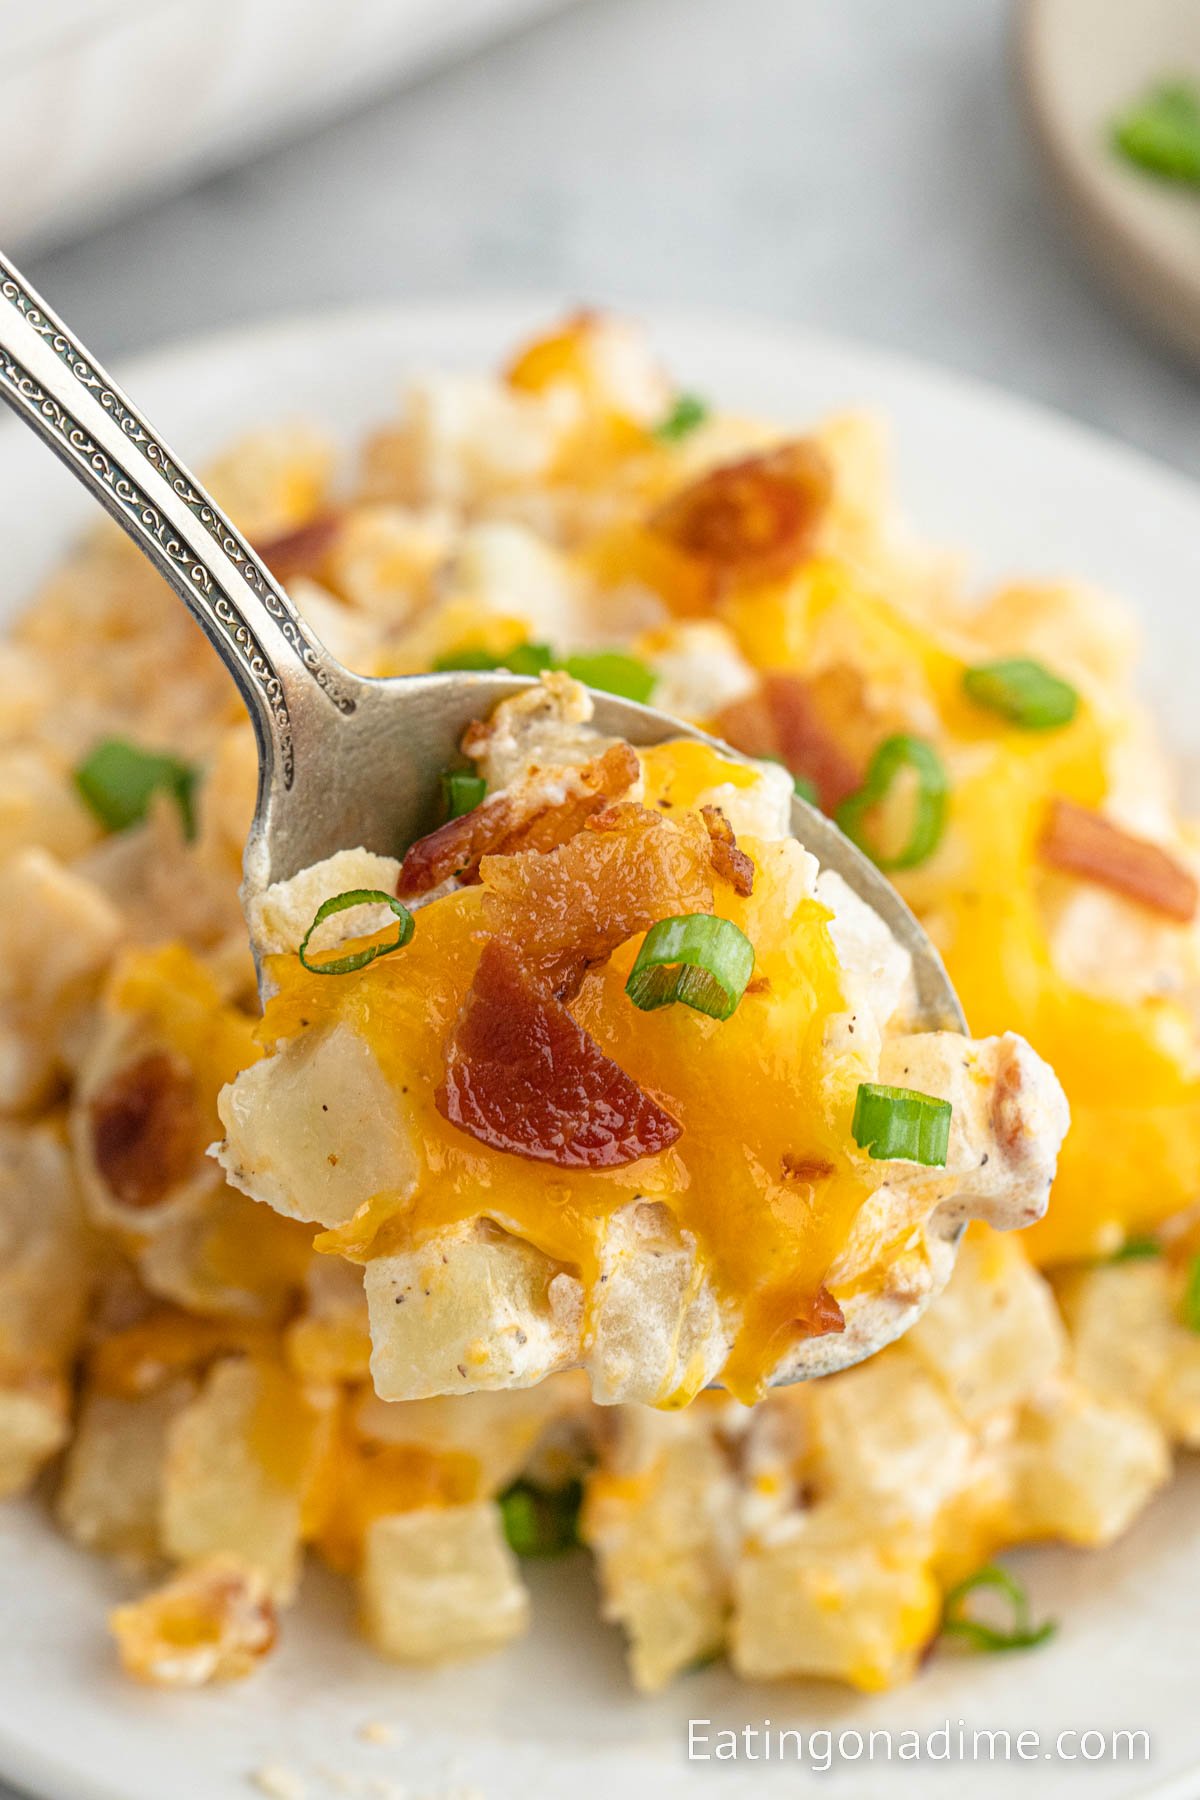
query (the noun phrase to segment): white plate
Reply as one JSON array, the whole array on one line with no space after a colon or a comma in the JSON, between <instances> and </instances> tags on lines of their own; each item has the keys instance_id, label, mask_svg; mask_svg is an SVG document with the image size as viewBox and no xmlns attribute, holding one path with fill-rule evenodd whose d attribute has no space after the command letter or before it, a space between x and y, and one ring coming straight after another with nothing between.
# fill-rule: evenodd
<instances>
[{"instance_id":1,"label":"white plate","mask_svg":"<svg viewBox=\"0 0 1200 1800\"><path fill-rule=\"evenodd\" d=\"M303 1780L306 1800L387 1793L371 1781L402 1784L414 1799L474 1784L490 1799L681 1800L714 1779L722 1796L780 1796L808 1790L811 1772L783 1763L688 1764L688 1719L856 1732L1003 1729L1043 1734L1033 1758L1005 1763L907 1762L847 1762L830 1791L860 1800L941 1792L1040 1800L1077 1793L1091 1800L1193 1800L1200 1791L1200 1722L1195 1677L1200 1594L1200 1473L1193 1466L1111 1551L1027 1550L1012 1559L1043 1609L1062 1620L1058 1638L1039 1653L982 1659L939 1652L914 1686L869 1700L823 1684L748 1687L715 1668L682 1680L663 1698L639 1701L626 1686L616 1633L600 1626L586 1559L535 1569L535 1629L525 1642L494 1658L435 1672L386 1667L354 1638L347 1592L318 1570L307 1576L303 1604L285 1618L283 1648L261 1677L227 1689L173 1696L133 1688L116 1673L102 1618L124 1583L112 1569L66 1545L32 1504L0 1507L0 1773L53 1800L248 1800L252 1771L275 1764ZM1078 572L1123 592L1139 607L1151 642L1147 678L1163 723L1194 773L1200 770L1195 674L1200 643L1200 491L1159 467L1040 412L963 382L844 344L764 326L674 318L655 320L655 337L684 384L718 399L800 422L830 407L869 403L892 417L903 499L921 529L968 552L980 579L1016 572ZM484 366L554 313L554 303L517 302L293 321L172 351L128 370L128 385L169 439L194 461L249 424L304 415L327 421L349 437L384 413L405 369L424 363ZM0 533L5 544L5 602L17 604L89 511L68 477L22 429L0 428ZM1151 1764L1106 1761L1050 1760L1057 1733L1120 1727L1152 1733ZM373 1720L403 1727L403 1742L368 1744L357 1732Z\"/></svg>"}]
</instances>

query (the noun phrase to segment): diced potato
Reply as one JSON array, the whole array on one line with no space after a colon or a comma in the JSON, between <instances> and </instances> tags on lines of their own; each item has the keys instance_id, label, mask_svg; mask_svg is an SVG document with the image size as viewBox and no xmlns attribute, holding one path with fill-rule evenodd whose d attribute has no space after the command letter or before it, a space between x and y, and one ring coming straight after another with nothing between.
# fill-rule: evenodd
<instances>
[{"instance_id":1,"label":"diced potato","mask_svg":"<svg viewBox=\"0 0 1200 1800\"><path fill-rule=\"evenodd\" d=\"M76 789L68 773L39 748L15 744L0 751L0 857L7 857L37 846L65 860L80 855L100 838L101 828Z\"/></svg>"},{"instance_id":2,"label":"diced potato","mask_svg":"<svg viewBox=\"0 0 1200 1800\"><path fill-rule=\"evenodd\" d=\"M1170 1459L1163 1433L1147 1415L1126 1404L1100 1401L1077 1384L1060 1378L1022 1412L1013 1454L1015 1523L1021 1536L1049 1536L1084 1545L1105 1544L1120 1534L1170 1475Z\"/></svg>"},{"instance_id":3,"label":"diced potato","mask_svg":"<svg viewBox=\"0 0 1200 1800\"><path fill-rule=\"evenodd\" d=\"M887 1533L929 1528L941 1507L967 1482L973 1447L970 1433L939 1385L926 1374L907 1345L901 1344L831 1379L814 1384L811 1401L815 1480L822 1495L831 1496L845 1517L871 1523L882 1541Z\"/></svg>"},{"instance_id":4,"label":"diced potato","mask_svg":"<svg viewBox=\"0 0 1200 1800\"><path fill-rule=\"evenodd\" d=\"M365 1391L354 1406L353 1423L357 1436L371 1443L418 1448L437 1454L446 1453L472 1463L479 1496L501 1492L526 1469L535 1450L549 1429L568 1419L584 1417L587 1400L586 1382L579 1372L558 1374L535 1386L498 1392L435 1397L399 1404L382 1400L374 1391Z\"/></svg>"},{"instance_id":5,"label":"diced potato","mask_svg":"<svg viewBox=\"0 0 1200 1800\"><path fill-rule=\"evenodd\" d=\"M226 1358L213 1365L197 1398L181 1412L169 1428L162 1508L162 1542L167 1553L181 1562L229 1551L262 1573L274 1598L288 1600L296 1586L309 1506L330 1447L334 1418L331 1396L324 1390L297 1382L282 1366L262 1358Z\"/></svg>"},{"instance_id":6,"label":"diced potato","mask_svg":"<svg viewBox=\"0 0 1200 1800\"><path fill-rule=\"evenodd\" d=\"M139 1601L116 1608L109 1617L123 1669L137 1680L156 1686L194 1688L211 1682L240 1679L250 1674L272 1650L277 1638L275 1607L262 1574L231 1555L208 1557L185 1569Z\"/></svg>"},{"instance_id":7,"label":"diced potato","mask_svg":"<svg viewBox=\"0 0 1200 1800\"><path fill-rule=\"evenodd\" d=\"M336 1228L376 1194L401 1188L416 1166L412 1135L391 1088L366 1041L344 1024L305 1033L284 1045L275 1056L243 1072L236 1084L223 1090L217 1107L226 1136L218 1158L233 1185L267 1202L283 1215Z\"/></svg>"},{"instance_id":8,"label":"diced potato","mask_svg":"<svg viewBox=\"0 0 1200 1800\"><path fill-rule=\"evenodd\" d=\"M69 1432L69 1395L63 1382L31 1379L26 1385L0 1384L0 1499L18 1493L28 1487L44 1465L66 1442Z\"/></svg>"},{"instance_id":9,"label":"diced potato","mask_svg":"<svg viewBox=\"0 0 1200 1800\"><path fill-rule=\"evenodd\" d=\"M259 544L298 528L313 518L326 498L334 463L334 447L327 437L312 427L294 423L286 426L264 429L245 435L208 467L210 489L248 537Z\"/></svg>"},{"instance_id":10,"label":"diced potato","mask_svg":"<svg viewBox=\"0 0 1200 1800\"><path fill-rule=\"evenodd\" d=\"M1049 1285L1026 1259L1018 1241L976 1225L960 1245L955 1271L949 1284L912 1329L905 1341L925 1369L949 1394L964 1417L974 1423L1029 1396L1062 1363L1066 1349L1065 1332Z\"/></svg>"},{"instance_id":11,"label":"diced potato","mask_svg":"<svg viewBox=\"0 0 1200 1800\"><path fill-rule=\"evenodd\" d=\"M365 1381L369 1378L371 1347L368 1312L361 1267L335 1257L313 1256L307 1272L304 1309L285 1330L284 1351L290 1365L300 1378L318 1381Z\"/></svg>"},{"instance_id":12,"label":"diced potato","mask_svg":"<svg viewBox=\"0 0 1200 1800\"><path fill-rule=\"evenodd\" d=\"M371 1366L375 1389L385 1400L418 1400L446 1391L447 1371L455 1371L463 1394L477 1389L525 1386L578 1359L581 1324L577 1285L536 1248L482 1221L439 1233L431 1243L391 1256L377 1257L366 1265L365 1281L374 1347Z\"/></svg>"},{"instance_id":13,"label":"diced potato","mask_svg":"<svg viewBox=\"0 0 1200 1800\"><path fill-rule=\"evenodd\" d=\"M601 1284L594 1296L591 1310L589 1360L593 1395L598 1403L635 1402L650 1404L689 1400L719 1374L730 1344L712 1288L697 1268L695 1244L683 1237L671 1211L661 1204L644 1203L618 1211L609 1221L601 1249Z\"/></svg>"},{"instance_id":14,"label":"diced potato","mask_svg":"<svg viewBox=\"0 0 1200 1800\"><path fill-rule=\"evenodd\" d=\"M382 1654L404 1661L436 1661L492 1650L521 1634L528 1624L528 1598L496 1506L488 1501L469 1505L426 1509L380 1518L368 1530L359 1584L362 1624L367 1635Z\"/></svg>"},{"instance_id":15,"label":"diced potato","mask_svg":"<svg viewBox=\"0 0 1200 1800\"><path fill-rule=\"evenodd\" d=\"M147 1393L131 1397L94 1392L85 1399L69 1451L57 1505L59 1520L74 1541L102 1553L149 1558L161 1553L160 1518L168 1434L179 1413L195 1398L195 1381L185 1377L164 1382Z\"/></svg>"},{"instance_id":16,"label":"diced potato","mask_svg":"<svg viewBox=\"0 0 1200 1800\"><path fill-rule=\"evenodd\" d=\"M615 1457L588 1480L583 1525L584 1538L597 1557L605 1617L622 1625L627 1635L632 1678L641 1691L656 1691L682 1669L722 1647L730 1600L729 1564L736 1513L736 1483L728 1457L708 1423L708 1414L695 1408L686 1415L666 1414L644 1422L633 1409L617 1416L619 1446Z\"/></svg>"},{"instance_id":17,"label":"diced potato","mask_svg":"<svg viewBox=\"0 0 1200 1800\"><path fill-rule=\"evenodd\" d=\"M1200 1335L1188 1329L1180 1319L1181 1278L1163 1258L1119 1262L1076 1271L1061 1284L1061 1297L1072 1341L1073 1365L1081 1381L1101 1398L1126 1401L1150 1413L1172 1439L1190 1447L1200 1446Z\"/></svg>"},{"instance_id":18,"label":"diced potato","mask_svg":"<svg viewBox=\"0 0 1200 1800\"><path fill-rule=\"evenodd\" d=\"M835 1678L868 1693L908 1679L940 1622L942 1591L930 1573L919 1542L907 1541L902 1531L875 1535L868 1521L856 1518L837 1503L794 1516L773 1538L749 1546L737 1566L731 1639L732 1664L740 1675L757 1679L799 1676Z\"/></svg>"},{"instance_id":19,"label":"diced potato","mask_svg":"<svg viewBox=\"0 0 1200 1800\"><path fill-rule=\"evenodd\" d=\"M64 1370L77 1348L95 1270L95 1245L85 1222L68 1152L58 1131L51 1125L19 1126L0 1127L0 1375Z\"/></svg>"}]
</instances>

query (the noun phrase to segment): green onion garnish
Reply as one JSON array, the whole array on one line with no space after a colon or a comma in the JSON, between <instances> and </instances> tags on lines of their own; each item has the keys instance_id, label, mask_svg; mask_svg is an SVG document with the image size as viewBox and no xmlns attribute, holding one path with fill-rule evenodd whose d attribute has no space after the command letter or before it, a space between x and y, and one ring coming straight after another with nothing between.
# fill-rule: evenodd
<instances>
[{"instance_id":1,"label":"green onion garnish","mask_svg":"<svg viewBox=\"0 0 1200 1800\"><path fill-rule=\"evenodd\" d=\"M1113 141L1118 152L1132 163L1149 172L1169 180L1200 184L1200 90L1191 82L1179 81L1158 84L1113 123Z\"/></svg>"},{"instance_id":2,"label":"green onion garnish","mask_svg":"<svg viewBox=\"0 0 1200 1800\"><path fill-rule=\"evenodd\" d=\"M670 411L654 429L653 435L664 443L676 442L687 436L702 424L709 416L710 409L704 400L692 393L681 393L676 398Z\"/></svg>"},{"instance_id":3,"label":"green onion garnish","mask_svg":"<svg viewBox=\"0 0 1200 1800\"><path fill-rule=\"evenodd\" d=\"M578 1526L583 1489L577 1481L557 1490L542 1489L524 1480L517 1480L498 1499L507 1542L516 1554L526 1557L542 1557L558 1555L578 1546L580 1542Z\"/></svg>"},{"instance_id":4,"label":"green onion garnish","mask_svg":"<svg viewBox=\"0 0 1200 1800\"><path fill-rule=\"evenodd\" d=\"M382 890L357 889L327 898L319 907L298 949L299 961L310 972L325 975L335 975L354 972L365 967L379 957L389 954L407 944L413 935L414 921L411 913L398 899ZM387 905L399 922L395 939L390 943L370 946L346 956L317 963L308 960L306 952L314 932L329 917L354 907L369 904Z\"/></svg>"},{"instance_id":5,"label":"green onion garnish","mask_svg":"<svg viewBox=\"0 0 1200 1800\"><path fill-rule=\"evenodd\" d=\"M154 793L168 793L178 806L187 839L195 837L194 791L199 771L171 755L147 751L123 739L114 738L102 741L74 771L75 785L94 814L111 831L121 831L144 820Z\"/></svg>"},{"instance_id":6,"label":"green onion garnish","mask_svg":"<svg viewBox=\"0 0 1200 1800\"><path fill-rule=\"evenodd\" d=\"M607 652L583 653L567 657L561 665L573 678L592 688L640 703L647 703L657 683L657 677L645 663L621 652Z\"/></svg>"},{"instance_id":7,"label":"green onion garnish","mask_svg":"<svg viewBox=\"0 0 1200 1800\"><path fill-rule=\"evenodd\" d=\"M729 1018L739 1003L754 968L754 949L746 935L729 920L710 914L699 913L672 917L655 924L647 933L626 984L626 994L640 1010L648 1011L679 1002L720 1021Z\"/></svg>"},{"instance_id":8,"label":"green onion garnish","mask_svg":"<svg viewBox=\"0 0 1200 1800\"><path fill-rule=\"evenodd\" d=\"M516 674L533 676L555 667L555 660L549 644L527 642L516 646L499 659L499 665Z\"/></svg>"},{"instance_id":9,"label":"green onion garnish","mask_svg":"<svg viewBox=\"0 0 1200 1800\"><path fill-rule=\"evenodd\" d=\"M485 797L487 788L486 780L474 772L463 770L445 770L441 778L444 806L447 819L454 819L473 811Z\"/></svg>"},{"instance_id":10,"label":"green onion garnish","mask_svg":"<svg viewBox=\"0 0 1200 1800\"><path fill-rule=\"evenodd\" d=\"M871 1159L908 1161L932 1167L946 1166L952 1110L951 1102L909 1089L862 1082L858 1087L851 1132L859 1148L867 1149Z\"/></svg>"},{"instance_id":11,"label":"green onion garnish","mask_svg":"<svg viewBox=\"0 0 1200 1800\"><path fill-rule=\"evenodd\" d=\"M935 850L944 829L948 779L939 755L927 741L907 734L897 734L882 742L873 756L862 788L842 802L833 816L840 829L884 871L908 869L923 863ZM888 856L872 844L866 830L865 815L887 798L897 777L906 766L916 774L918 786L911 829L907 842L896 854Z\"/></svg>"},{"instance_id":12,"label":"green onion garnish","mask_svg":"<svg viewBox=\"0 0 1200 1800\"><path fill-rule=\"evenodd\" d=\"M1191 1261L1182 1303L1182 1318L1185 1325L1193 1332L1200 1333L1200 1255Z\"/></svg>"},{"instance_id":13,"label":"green onion garnish","mask_svg":"<svg viewBox=\"0 0 1200 1800\"><path fill-rule=\"evenodd\" d=\"M1163 1251L1160 1241L1150 1235L1129 1237L1118 1250L1102 1260L1109 1264L1118 1264L1131 1261L1155 1259L1162 1257Z\"/></svg>"},{"instance_id":14,"label":"green onion garnish","mask_svg":"<svg viewBox=\"0 0 1200 1800\"><path fill-rule=\"evenodd\" d=\"M967 696L978 705L994 712L1023 729L1034 731L1053 729L1069 724L1078 712L1079 696L1074 688L1033 659L1017 657L976 665L965 670L962 683Z\"/></svg>"},{"instance_id":15,"label":"green onion garnish","mask_svg":"<svg viewBox=\"0 0 1200 1800\"><path fill-rule=\"evenodd\" d=\"M475 672L493 671L501 667L503 659L482 648L464 647L435 658L432 667L434 672L471 671Z\"/></svg>"},{"instance_id":16,"label":"green onion garnish","mask_svg":"<svg viewBox=\"0 0 1200 1800\"><path fill-rule=\"evenodd\" d=\"M1023 1588L1007 1571L995 1564L987 1564L949 1590L945 1598L941 1628L943 1634L960 1637L978 1650L992 1652L1031 1648L1049 1640L1057 1630L1057 1623L1048 1620L1036 1627L1032 1624L1029 1600ZM965 1609L966 1598L980 1589L993 1589L1002 1594L1012 1607L1012 1626L1007 1631L992 1627L968 1615Z\"/></svg>"}]
</instances>

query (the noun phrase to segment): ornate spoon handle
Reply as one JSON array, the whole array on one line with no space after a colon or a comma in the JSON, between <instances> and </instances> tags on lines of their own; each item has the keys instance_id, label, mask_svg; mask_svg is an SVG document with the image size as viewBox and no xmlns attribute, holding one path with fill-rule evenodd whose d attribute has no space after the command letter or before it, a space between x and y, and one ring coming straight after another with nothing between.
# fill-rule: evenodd
<instances>
[{"instance_id":1,"label":"ornate spoon handle","mask_svg":"<svg viewBox=\"0 0 1200 1800\"><path fill-rule=\"evenodd\" d=\"M297 726L306 711L329 704L345 715L356 710L355 683L314 636L242 536L91 355L51 311L12 265L0 254L0 397L33 429L116 520L189 607L238 683L257 730L264 790L275 783L289 789L295 779Z\"/></svg>"}]
</instances>

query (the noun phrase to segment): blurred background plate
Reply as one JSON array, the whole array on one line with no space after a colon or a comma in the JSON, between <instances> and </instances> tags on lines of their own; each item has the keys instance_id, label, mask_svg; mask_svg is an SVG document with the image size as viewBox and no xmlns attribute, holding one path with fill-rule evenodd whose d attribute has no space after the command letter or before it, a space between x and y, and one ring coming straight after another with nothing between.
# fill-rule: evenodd
<instances>
[{"instance_id":1,"label":"blurred background plate","mask_svg":"<svg viewBox=\"0 0 1200 1800\"><path fill-rule=\"evenodd\" d=\"M1111 145L1112 120L1155 84L1182 76L1200 85L1200 4L1195 0L1022 0L1017 44L1021 83L1034 133L1066 215L1100 273L1167 343L1200 361L1200 189L1155 179L1116 156Z\"/></svg>"},{"instance_id":2,"label":"blurred background plate","mask_svg":"<svg viewBox=\"0 0 1200 1800\"><path fill-rule=\"evenodd\" d=\"M1006 1558L1060 1633L1035 1655L982 1657L939 1651L911 1686L869 1697L827 1683L738 1684L719 1665L681 1678L663 1695L638 1698L627 1683L617 1632L598 1623L596 1590L583 1555L531 1567L533 1631L498 1655L438 1670L389 1667L355 1635L347 1585L310 1568L299 1606L285 1615L280 1651L254 1680L195 1693L141 1689L121 1675L103 1624L106 1609L138 1584L66 1542L36 1502L11 1502L0 1513L0 1775L50 1800L249 1800L256 1791L321 1800L465 1800L468 1793L492 1800L693 1800L711 1778L723 1800L782 1800L823 1784L794 1763L707 1765L687 1762L688 1721L856 1732L976 1729L1043 1734L1121 1728L1152 1733L1152 1763L1038 1759L942 1765L864 1759L833 1774L831 1792L858 1800L926 1800L933 1791L994 1800L1193 1800L1200 1791L1196 1719L1196 1622L1200 1607L1200 1466L1185 1459L1179 1476L1114 1547L1094 1552L1035 1546ZM672 316L652 317L653 339L683 386L720 402L799 423L846 404L874 406L893 423L900 495L919 529L964 551L979 582L1015 573L1078 573L1125 593L1144 621L1150 654L1145 682L1167 734L1193 770L1200 770L1200 727L1193 677L1200 648L1200 490L1155 464L1035 408L922 366L800 330ZM304 416L328 423L347 444L387 413L407 371L431 365L487 368L557 313L560 298L352 313L289 321L180 347L128 369L128 385L169 440L198 462L245 428ZM66 473L16 422L0 424L0 524L9 601L27 594L94 510ZM377 1721L396 1728L391 1743L363 1741L363 1728ZM275 1770L274 1787L252 1785L261 1770Z\"/></svg>"},{"instance_id":3,"label":"blurred background plate","mask_svg":"<svg viewBox=\"0 0 1200 1800\"><path fill-rule=\"evenodd\" d=\"M42 248L151 194L231 165L296 129L308 132L354 104L513 27L568 4L570 0L34 0L0 0L0 171L0 240L10 249Z\"/></svg>"}]
</instances>

